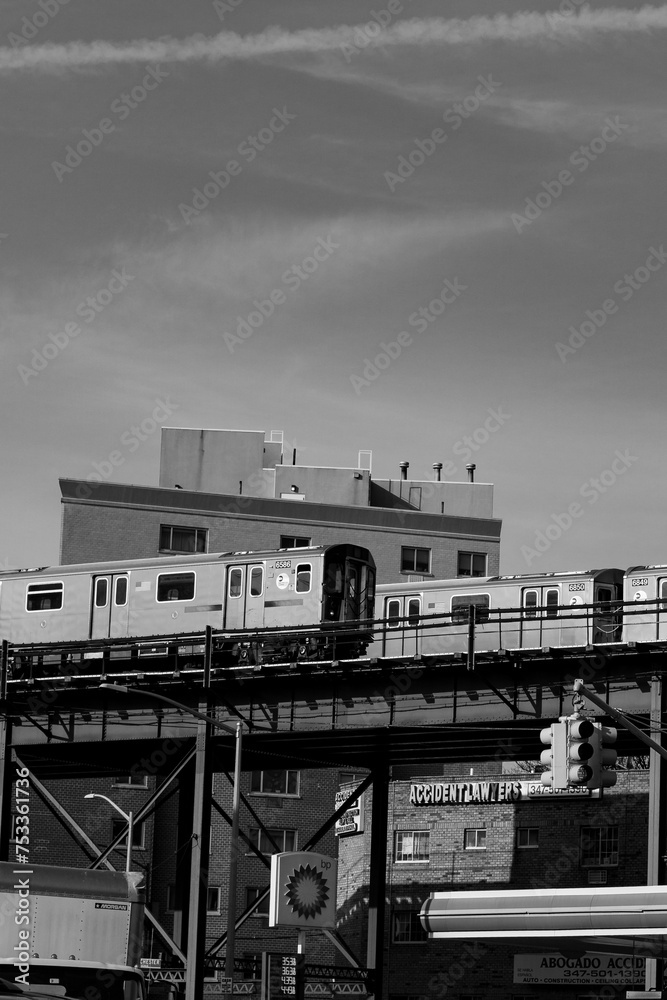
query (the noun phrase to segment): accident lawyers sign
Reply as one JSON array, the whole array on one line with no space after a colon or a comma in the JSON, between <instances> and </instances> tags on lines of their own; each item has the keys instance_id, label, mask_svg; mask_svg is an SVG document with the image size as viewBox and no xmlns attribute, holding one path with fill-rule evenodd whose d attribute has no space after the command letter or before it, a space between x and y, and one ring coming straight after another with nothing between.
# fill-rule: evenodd
<instances>
[{"instance_id":1,"label":"accident lawyers sign","mask_svg":"<svg viewBox=\"0 0 667 1000\"><path fill-rule=\"evenodd\" d=\"M271 859L271 877L269 911L269 926L290 926L318 928L335 926L337 863L336 859L312 852L289 852L273 855Z\"/></svg>"},{"instance_id":2,"label":"accident lawyers sign","mask_svg":"<svg viewBox=\"0 0 667 1000\"><path fill-rule=\"evenodd\" d=\"M514 956L514 984L590 986L604 984L610 984L614 986L626 986L643 984L645 963L643 958L637 956L587 953L580 955L564 955L552 952L540 954L518 954Z\"/></svg>"}]
</instances>

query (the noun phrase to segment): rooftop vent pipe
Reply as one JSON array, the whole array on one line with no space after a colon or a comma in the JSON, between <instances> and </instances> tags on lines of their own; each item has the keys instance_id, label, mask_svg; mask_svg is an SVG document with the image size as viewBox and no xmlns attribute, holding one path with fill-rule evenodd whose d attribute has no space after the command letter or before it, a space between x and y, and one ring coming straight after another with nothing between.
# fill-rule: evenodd
<instances>
[{"instance_id":1,"label":"rooftop vent pipe","mask_svg":"<svg viewBox=\"0 0 667 1000\"><path fill-rule=\"evenodd\" d=\"M409 467L409 462L403 461L398 464L401 470L401 480L407 480L407 471Z\"/></svg>"},{"instance_id":2,"label":"rooftop vent pipe","mask_svg":"<svg viewBox=\"0 0 667 1000\"><path fill-rule=\"evenodd\" d=\"M466 465L466 469L468 473L468 481L473 484L474 481L474 474L476 467L475 463Z\"/></svg>"},{"instance_id":3,"label":"rooftop vent pipe","mask_svg":"<svg viewBox=\"0 0 667 1000\"><path fill-rule=\"evenodd\" d=\"M443 467L443 463L434 463L432 467L435 473L437 483L441 481L441 472Z\"/></svg>"}]
</instances>

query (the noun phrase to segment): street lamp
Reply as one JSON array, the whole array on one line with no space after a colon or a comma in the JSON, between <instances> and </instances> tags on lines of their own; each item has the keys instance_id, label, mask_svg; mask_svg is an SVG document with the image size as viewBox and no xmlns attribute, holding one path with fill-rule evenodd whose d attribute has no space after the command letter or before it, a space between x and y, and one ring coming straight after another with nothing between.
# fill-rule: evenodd
<instances>
[{"instance_id":1,"label":"street lamp","mask_svg":"<svg viewBox=\"0 0 667 1000\"><path fill-rule=\"evenodd\" d=\"M131 872L131 856L133 837L133 812L126 813L112 800L103 794L95 793L89 793L84 796L85 799L101 798L110 804L128 823L126 859L126 871Z\"/></svg>"},{"instance_id":2,"label":"street lamp","mask_svg":"<svg viewBox=\"0 0 667 1000\"><path fill-rule=\"evenodd\" d=\"M235 728L169 697L151 690L135 688L117 684L101 683L100 688L124 694L138 694L164 702L213 726L235 736L235 753L231 841L231 851L229 863L228 897L227 906L227 933L225 959L225 973L228 978L234 977L235 931L239 835L239 822L241 795L242 726L240 719Z\"/></svg>"}]
</instances>

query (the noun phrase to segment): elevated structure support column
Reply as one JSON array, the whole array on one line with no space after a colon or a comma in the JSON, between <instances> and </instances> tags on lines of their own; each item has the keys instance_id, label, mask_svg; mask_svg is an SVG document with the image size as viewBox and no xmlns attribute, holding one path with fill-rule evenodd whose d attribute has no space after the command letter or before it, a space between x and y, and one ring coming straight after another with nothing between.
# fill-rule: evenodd
<instances>
[{"instance_id":1,"label":"elevated structure support column","mask_svg":"<svg viewBox=\"0 0 667 1000\"><path fill-rule=\"evenodd\" d=\"M206 934L206 905L207 901L211 814L211 803L213 792L213 783L209 744L210 725L199 719L197 729L193 805L192 837L190 859L190 875L187 928L187 962L185 992L185 1000L201 1000L203 989ZM204 702L199 705L199 712L206 713L208 705Z\"/></svg>"},{"instance_id":2,"label":"elevated structure support column","mask_svg":"<svg viewBox=\"0 0 667 1000\"><path fill-rule=\"evenodd\" d=\"M369 892L367 955L367 966L374 979L373 992L378 1000L383 996L384 947L384 927L386 891L389 772L389 766L382 761L376 761L373 770L373 797L372 802Z\"/></svg>"},{"instance_id":3,"label":"elevated structure support column","mask_svg":"<svg viewBox=\"0 0 667 1000\"><path fill-rule=\"evenodd\" d=\"M657 751L650 747L648 856L647 861L647 885L663 885L665 868L664 860L665 844L665 789L667 773L667 763ZM663 745L662 728L665 709L665 684L662 676L654 676L651 680L651 698L650 729L652 738L661 746ZM660 990L663 982L663 972L662 963L656 958L646 957L645 990Z\"/></svg>"}]
</instances>

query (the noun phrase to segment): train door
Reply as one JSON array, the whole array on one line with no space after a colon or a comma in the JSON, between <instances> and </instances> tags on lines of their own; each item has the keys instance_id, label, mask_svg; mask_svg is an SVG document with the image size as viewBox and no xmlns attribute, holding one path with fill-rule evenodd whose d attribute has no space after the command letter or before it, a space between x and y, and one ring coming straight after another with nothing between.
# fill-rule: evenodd
<instances>
[{"instance_id":1,"label":"train door","mask_svg":"<svg viewBox=\"0 0 667 1000\"><path fill-rule=\"evenodd\" d=\"M558 646L562 644L561 623L558 608L560 601L560 592L558 587L549 587L537 586L522 589L521 647L539 647L543 645L549 645Z\"/></svg>"},{"instance_id":2,"label":"train door","mask_svg":"<svg viewBox=\"0 0 667 1000\"><path fill-rule=\"evenodd\" d=\"M225 629L258 629L264 627L264 589L265 569L263 564L250 564L246 566L233 566L228 568L226 603Z\"/></svg>"},{"instance_id":3,"label":"train door","mask_svg":"<svg viewBox=\"0 0 667 1000\"><path fill-rule=\"evenodd\" d=\"M421 638L419 626L421 615L421 596L406 596L385 598L385 605L383 611L383 616L386 620L385 631L384 654L388 656L395 655L415 655L420 652Z\"/></svg>"},{"instance_id":4,"label":"train door","mask_svg":"<svg viewBox=\"0 0 667 1000\"><path fill-rule=\"evenodd\" d=\"M93 589L90 637L94 639L103 638L120 638L129 635L129 574L116 574L98 575L93 578Z\"/></svg>"},{"instance_id":5,"label":"train door","mask_svg":"<svg viewBox=\"0 0 667 1000\"><path fill-rule=\"evenodd\" d=\"M657 612L658 625L657 634L657 639L663 639L667 638L667 578L659 578L657 585L657 595L658 599Z\"/></svg>"},{"instance_id":6,"label":"train door","mask_svg":"<svg viewBox=\"0 0 667 1000\"><path fill-rule=\"evenodd\" d=\"M227 572L225 611L225 629L243 629L245 616L244 611L245 579L245 566L230 566Z\"/></svg>"},{"instance_id":7,"label":"train door","mask_svg":"<svg viewBox=\"0 0 667 1000\"><path fill-rule=\"evenodd\" d=\"M620 613L616 600L615 590L609 585L595 584L595 606L593 619L592 642L597 643L614 642L620 639L621 620Z\"/></svg>"}]
</instances>

